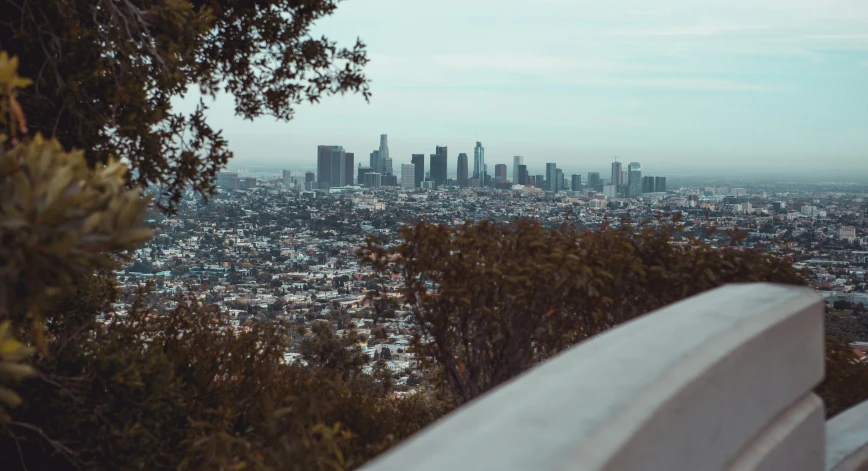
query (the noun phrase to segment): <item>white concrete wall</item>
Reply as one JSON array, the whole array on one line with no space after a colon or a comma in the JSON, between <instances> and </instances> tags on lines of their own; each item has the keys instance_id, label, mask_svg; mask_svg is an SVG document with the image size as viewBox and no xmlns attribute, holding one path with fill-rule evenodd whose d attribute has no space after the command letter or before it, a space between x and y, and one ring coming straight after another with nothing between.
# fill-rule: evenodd
<instances>
[{"instance_id":1,"label":"white concrete wall","mask_svg":"<svg viewBox=\"0 0 868 471\"><path fill-rule=\"evenodd\" d=\"M868 400L838 415L829 421L826 426L826 438L827 442L826 455L826 471L863 471L868 470Z\"/></svg>"},{"instance_id":2,"label":"white concrete wall","mask_svg":"<svg viewBox=\"0 0 868 471\"><path fill-rule=\"evenodd\" d=\"M767 284L745 284L722 287L666 307L577 345L451 414L365 466L368 471L551 470L821 470L824 464L824 428L821 402L810 391L823 378L823 306L818 296L811 289Z\"/></svg>"}]
</instances>

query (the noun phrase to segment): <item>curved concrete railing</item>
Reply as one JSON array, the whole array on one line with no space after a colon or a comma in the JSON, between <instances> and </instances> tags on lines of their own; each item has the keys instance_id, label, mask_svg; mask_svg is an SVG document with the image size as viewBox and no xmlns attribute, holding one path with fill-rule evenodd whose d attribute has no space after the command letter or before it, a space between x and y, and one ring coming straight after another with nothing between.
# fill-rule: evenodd
<instances>
[{"instance_id":1,"label":"curved concrete railing","mask_svg":"<svg viewBox=\"0 0 868 471\"><path fill-rule=\"evenodd\" d=\"M463 407L362 468L372 471L547 470L823 470L825 429L822 402L810 392L824 377L822 302L811 289L767 284L742 284L722 287L674 304L627 323L580 344Z\"/></svg>"},{"instance_id":2,"label":"curved concrete railing","mask_svg":"<svg viewBox=\"0 0 868 471\"><path fill-rule=\"evenodd\" d=\"M861 471L868 470L868 400L838 415L827 423L826 428L827 447L826 452L826 471Z\"/></svg>"}]
</instances>

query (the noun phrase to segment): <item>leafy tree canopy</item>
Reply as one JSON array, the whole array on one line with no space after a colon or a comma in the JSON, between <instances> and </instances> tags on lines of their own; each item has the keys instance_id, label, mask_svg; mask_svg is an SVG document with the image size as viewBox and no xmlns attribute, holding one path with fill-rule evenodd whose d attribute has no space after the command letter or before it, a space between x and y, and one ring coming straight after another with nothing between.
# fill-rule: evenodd
<instances>
[{"instance_id":1,"label":"leafy tree canopy","mask_svg":"<svg viewBox=\"0 0 868 471\"><path fill-rule=\"evenodd\" d=\"M35 81L18 98L28 117L25 129L58 139L68 148L83 149L89 166L108 163L111 157L124 158L134 167L128 179L144 186L155 185L162 190L157 203L164 209L173 210L189 185L205 195L213 190L216 174L232 155L222 134L206 123L204 100L189 115L174 109L171 101L195 91L212 98L222 91L234 97L236 114L248 120L267 114L281 120L291 120L296 106L304 101L315 102L332 93L359 92L367 99L370 92L362 67L368 62L365 46L360 40L350 47L342 47L325 37L313 37L309 31L316 21L333 13L340 0L184 0L168 1L146 0L12 0L0 2L0 47L20 60L19 73Z\"/></svg>"}]
</instances>

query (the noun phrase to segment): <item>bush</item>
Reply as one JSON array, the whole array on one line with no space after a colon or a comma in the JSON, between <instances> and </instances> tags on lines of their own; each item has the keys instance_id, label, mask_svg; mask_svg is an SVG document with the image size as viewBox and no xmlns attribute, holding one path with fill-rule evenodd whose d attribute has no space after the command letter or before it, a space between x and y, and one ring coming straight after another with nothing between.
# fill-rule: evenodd
<instances>
[{"instance_id":1,"label":"bush","mask_svg":"<svg viewBox=\"0 0 868 471\"><path fill-rule=\"evenodd\" d=\"M402 229L402 243L389 249L373 237L360 252L361 258L382 278L397 270L406 282L399 292L412 314L417 332L411 349L425 365L438 372L439 386L449 391L458 407L572 345L620 323L689 296L731 282L769 281L793 284L806 283L787 260L732 247L714 248L690 238L677 245L672 236L681 230L676 221L656 227L647 224L637 227L627 224L582 233L573 227L545 228L536 220L519 220L509 224L469 223L453 227L422 222ZM391 298L377 291L370 295L380 310L390 309Z\"/></svg>"}]
</instances>

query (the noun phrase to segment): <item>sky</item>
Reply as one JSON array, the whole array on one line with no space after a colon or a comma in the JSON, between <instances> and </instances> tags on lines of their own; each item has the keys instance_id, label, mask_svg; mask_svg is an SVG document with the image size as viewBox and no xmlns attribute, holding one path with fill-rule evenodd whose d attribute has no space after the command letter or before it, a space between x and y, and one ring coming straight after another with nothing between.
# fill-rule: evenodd
<instances>
[{"instance_id":1,"label":"sky","mask_svg":"<svg viewBox=\"0 0 868 471\"><path fill-rule=\"evenodd\" d=\"M302 170L315 168L316 145L341 145L365 165L370 152L378 147L380 134L388 134L395 169L418 153L432 154L436 145L449 146L449 174L454 173L458 152L472 153L476 140L483 142L490 174L497 162L511 165L513 155L523 155L531 173L542 173L546 162L555 162L568 173L605 172L613 159L641 162L647 175L726 171L734 174L782 171L807 174L868 175L868 0L532 0L439 0L435 2L384 0L345 0L332 16L321 21L313 31L349 46L359 37L367 44L370 62L366 68L373 94L369 104L359 95L333 96L316 105L301 105L291 123L262 118L250 123L234 117L232 97L221 96L212 105L208 119L223 131L237 157L231 166L263 165Z\"/></svg>"}]
</instances>

